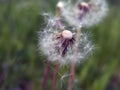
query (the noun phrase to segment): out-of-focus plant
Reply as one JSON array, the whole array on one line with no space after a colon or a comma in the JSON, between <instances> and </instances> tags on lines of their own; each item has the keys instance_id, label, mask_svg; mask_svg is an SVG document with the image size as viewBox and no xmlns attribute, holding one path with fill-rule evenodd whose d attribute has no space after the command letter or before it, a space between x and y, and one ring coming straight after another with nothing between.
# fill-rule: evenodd
<instances>
[{"instance_id":1,"label":"out-of-focus plant","mask_svg":"<svg viewBox=\"0 0 120 90\"><path fill-rule=\"evenodd\" d=\"M88 26L86 27L93 25L97 23L106 15L107 11L107 5L105 1L95 0L91 0L87 3L82 1L77 0L73 5L72 1L65 2L63 1L58 2L57 7L56 16L52 18L51 17L48 19L48 23L47 26L42 33L42 35L43 35L39 41L40 49L47 55L49 59L47 60L57 61L57 62L53 76L52 90L55 90L57 74L60 63L61 65L69 63L71 64L71 70L69 76L70 76L68 86L68 90L72 90L73 80L74 80L75 68L76 63L81 61L83 59L90 53L93 48L93 46L89 40L87 40L87 36L83 34L82 35L81 28L85 26ZM48 73L47 70L44 78L43 83L44 90L46 86L46 77ZM72 31L64 29L68 27L68 26L70 26L75 29L72 30ZM47 67L48 69L49 67L49 62ZM77 33L75 32L77 29ZM95 16L96 15L98 16ZM49 69L48 70L49 72Z\"/></svg>"},{"instance_id":2,"label":"out-of-focus plant","mask_svg":"<svg viewBox=\"0 0 120 90\"><path fill-rule=\"evenodd\" d=\"M54 12L56 3L59 1L55 0L0 0L0 90L11 90L22 89L41 90L43 75L43 71L46 66L46 62L43 61L46 59L46 55L44 55L40 50L40 54L38 54L37 41L38 40L37 33L40 29L42 32L46 23L40 13L50 11ZM120 14L119 10L120 6L120 0L106 0L109 2L110 6L109 13L108 11L108 16L102 21L100 23L93 26L92 27L82 27L82 33L86 35L87 34L89 40L91 40L96 44L94 52L84 63L76 64L76 67L75 72L76 72L73 86L75 90L120 90L119 79L120 49L120 39L119 41L120 35L120 24L119 26L120 20ZM60 78L56 83L56 90L67 90L67 86L68 80L67 80L70 75L68 72L70 67L71 66L67 64L62 67L59 68L59 72L57 72L59 78ZM51 82L52 82L51 78L47 78L47 85L46 90L50 90L51 88ZM74 35L74 32L76 32L74 28L70 27L66 22L67 26L65 29L70 30ZM55 62L50 65L50 71L54 70L54 66ZM49 77L52 77L52 72L49 72ZM91 33L89 33L88 28L90 28L89 29ZM62 89L60 83L60 81L62 84ZM75 0L72 2L77 1Z\"/></svg>"}]
</instances>

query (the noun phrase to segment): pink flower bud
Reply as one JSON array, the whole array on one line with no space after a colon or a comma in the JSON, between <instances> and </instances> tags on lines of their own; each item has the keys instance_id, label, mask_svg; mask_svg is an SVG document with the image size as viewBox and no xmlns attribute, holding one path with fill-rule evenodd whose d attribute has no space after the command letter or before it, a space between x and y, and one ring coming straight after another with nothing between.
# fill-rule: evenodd
<instances>
[{"instance_id":1,"label":"pink flower bud","mask_svg":"<svg viewBox=\"0 0 120 90\"><path fill-rule=\"evenodd\" d=\"M71 31L67 30L63 30L65 31L61 31L63 32L61 33L63 37L63 38L68 39L72 39L73 35Z\"/></svg>"},{"instance_id":2,"label":"pink flower bud","mask_svg":"<svg viewBox=\"0 0 120 90\"><path fill-rule=\"evenodd\" d=\"M85 12L89 11L90 7L90 5L89 4L85 2L82 2L78 4L78 7L79 9L84 11Z\"/></svg>"}]
</instances>

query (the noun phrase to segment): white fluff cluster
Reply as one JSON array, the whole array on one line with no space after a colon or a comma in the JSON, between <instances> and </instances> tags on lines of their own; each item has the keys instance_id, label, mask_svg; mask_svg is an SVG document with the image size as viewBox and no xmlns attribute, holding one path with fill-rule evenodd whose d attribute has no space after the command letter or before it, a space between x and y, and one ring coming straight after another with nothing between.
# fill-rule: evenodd
<instances>
[{"instance_id":1,"label":"white fluff cluster","mask_svg":"<svg viewBox=\"0 0 120 90\"><path fill-rule=\"evenodd\" d=\"M89 12L81 19L83 20L79 20L77 17L77 16L80 12L80 9L79 11L76 5L80 3L84 2L84 0L78 0L78 2L77 0L75 4L73 4L68 2L64 2L64 8L62 8L62 13L61 13L62 15L70 25L75 25L73 26L79 27L81 25L87 27L94 25L101 21L106 15L108 10L108 6L106 2L106 0L89 0L90 4L91 2L91 7Z\"/></svg>"},{"instance_id":2,"label":"white fluff cluster","mask_svg":"<svg viewBox=\"0 0 120 90\"><path fill-rule=\"evenodd\" d=\"M82 1L84 0L75 0L77 1L73 4L68 0L68 2L62 1L58 2L57 7L59 10L61 14L61 17L57 18L52 15L45 13L47 14L43 14L47 17L46 19L47 23L46 27L43 31L43 32L38 33L40 34L39 39L39 49L42 50L45 55L48 56L49 59L47 60L54 61L60 60L58 61L63 65L70 63L72 63L74 60L77 64L78 63L84 60L87 56L89 56L92 51L94 48L94 46L88 38L88 34L81 32L79 41L75 40L77 37L76 32L77 32L76 28L79 28L92 26L92 25L96 24L102 20L106 14L108 10L108 8L107 4L105 0L90 0L87 2ZM66 52L63 56L60 51L61 49L65 52L64 50L66 50ZM73 28L75 28L74 30L69 30L71 29L65 30L70 26ZM75 53L76 49L76 43L78 44L78 48L77 53ZM72 43L70 46L70 39L71 40L73 40ZM59 37L55 38L57 34ZM59 41L57 38L58 38L62 41ZM79 17L80 15L80 19ZM65 40L66 38L66 42ZM68 39L69 41L67 41ZM66 45L68 46L65 46Z\"/></svg>"},{"instance_id":3,"label":"white fluff cluster","mask_svg":"<svg viewBox=\"0 0 120 90\"><path fill-rule=\"evenodd\" d=\"M93 46L90 40L88 40L88 34L84 33L81 33L81 37L79 41L79 46L78 53L76 56L75 51L75 45L73 45L73 47L68 49L67 54L63 57L56 51L55 46L57 42L56 38L55 40L54 37L55 33L59 33L57 30L54 34L53 31L52 26L49 30L45 30L45 32L41 32L40 36L39 37L39 49L42 50L45 55L48 56L48 60L53 61L57 61L58 59L62 66L63 65L69 64L71 63L76 60L78 60L75 62L79 63L80 62L88 56L89 56L89 54L93 51L94 45Z\"/></svg>"}]
</instances>

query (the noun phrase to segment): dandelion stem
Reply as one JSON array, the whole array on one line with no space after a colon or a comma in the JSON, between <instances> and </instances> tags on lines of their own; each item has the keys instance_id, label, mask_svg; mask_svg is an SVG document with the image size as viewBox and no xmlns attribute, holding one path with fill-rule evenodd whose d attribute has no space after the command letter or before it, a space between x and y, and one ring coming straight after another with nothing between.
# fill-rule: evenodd
<instances>
[{"instance_id":1,"label":"dandelion stem","mask_svg":"<svg viewBox=\"0 0 120 90\"><path fill-rule=\"evenodd\" d=\"M68 90L73 90L73 85L75 73L75 69L76 61L77 58L75 58L75 59L72 63L71 67L69 80L68 85ZM74 53L76 57L78 53L78 48L80 36L81 29L80 27L77 31L76 41L75 48L75 53Z\"/></svg>"},{"instance_id":2,"label":"dandelion stem","mask_svg":"<svg viewBox=\"0 0 120 90\"><path fill-rule=\"evenodd\" d=\"M68 90L72 90L73 86L74 77L75 71L75 63L72 63L70 74L68 85Z\"/></svg>"},{"instance_id":3,"label":"dandelion stem","mask_svg":"<svg viewBox=\"0 0 120 90\"><path fill-rule=\"evenodd\" d=\"M47 79L49 75L51 62L48 60L46 69L45 70L43 78L42 86L42 90L46 90Z\"/></svg>"},{"instance_id":4,"label":"dandelion stem","mask_svg":"<svg viewBox=\"0 0 120 90\"><path fill-rule=\"evenodd\" d=\"M56 87L57 77L59 66L60 64L58 59L55 67L55 68L53 72L52 85L52 90L56 90ZM59 7L56 7L56 14L55 14L58 19L61 15L61 7L57 6ZM57 30L57 29L56 28L56 30Z\"/></svg>"},{"instance_id":5,"label":"dandelion stem","mask_svg":"<svg viewBox=\"0 0 120 90\"><path fill-rule=\"evenodd\" d=\"M57 75L60 63L59 62L58 60L53 73L52 86L52 90L56 90L56 87Z\"/></svg>"}]
</instances>

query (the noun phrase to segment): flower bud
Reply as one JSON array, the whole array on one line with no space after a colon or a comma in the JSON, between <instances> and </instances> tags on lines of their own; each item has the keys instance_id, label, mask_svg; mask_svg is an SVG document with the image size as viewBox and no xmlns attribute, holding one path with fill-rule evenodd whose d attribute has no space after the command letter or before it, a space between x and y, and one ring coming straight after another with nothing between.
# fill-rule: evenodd
<instances>
[{"instance_id":1,"label":"flower bud","mask_svg":"<svg viewBox=\"0 0 120 90\"><path fill-rule=\"evenodd\" d=\"M59 3L58 1L57 8L59 8L60 9L64 7L64 3L60 1Z\"/></svg>"},{"instance_id":2,"label":"flower bud","mask_svg":"<svg viewBox=\"0 0 120 90\"><path fill-rule=\"evenodd\" d=\"M78 4L78 8L81 10L85 11L85 12L89 11L90 7L90 5L89 4L85 2L82 2Z\"/></svg>"},{"instance_id":3,"label":"flower bud","mask_svg":"<svg viewBox=\"0 0 120 90\"><path fill-rule=\"evenodd\" d=\"M72 39L73 35L71 31L67 30L64 30L64 32L63 30L61 34L63 38L68 39Z\"/></svg>"}]
</instances>

